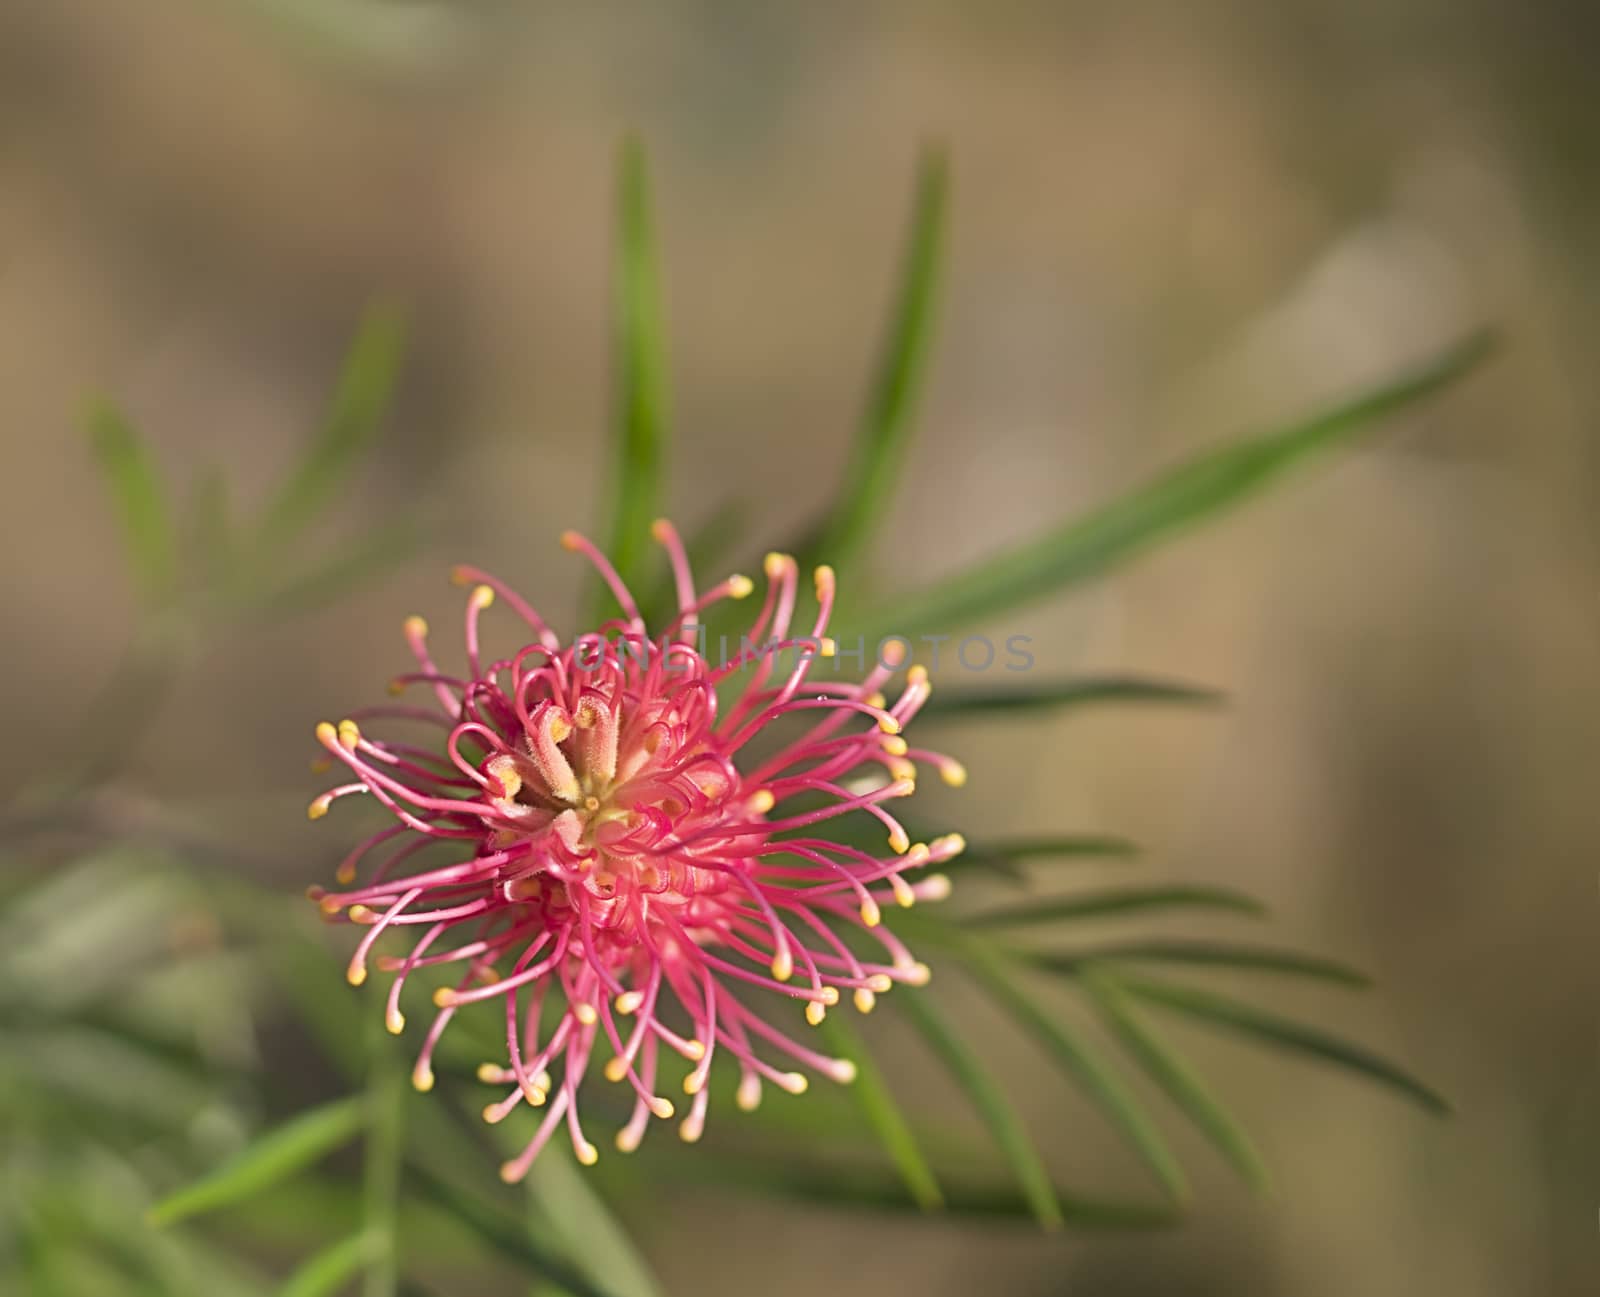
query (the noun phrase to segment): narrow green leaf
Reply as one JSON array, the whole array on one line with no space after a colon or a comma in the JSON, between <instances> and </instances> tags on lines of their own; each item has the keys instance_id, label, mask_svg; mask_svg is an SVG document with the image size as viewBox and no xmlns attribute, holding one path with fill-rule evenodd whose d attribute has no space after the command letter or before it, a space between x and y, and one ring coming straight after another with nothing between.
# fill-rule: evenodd
<instances>
[{"instance_id":1,"label":"narrow green leaf","mask_svg":"<svg viewBox=\"0 0 1600 1297\"><path fill-rule=\"evenodd\" d=\"M1121 992L1119 981L1100 971L1086 972L1082 982L1105 1025L1137 1063L1202 1132L1253 1190L1264 1195L1271 1189L1268 1173L1250 1138L1212 1094L1205 1083L1183 1057L1166 1045L1142 1023Z\"/></svg>"},{"instance_id":2,"label":"narrow green leaf","mask_svg":"<svg viewBox=\"0 0 1600 1297\"><path fill-rule=\"evenodd\" d=\"M610 520L610 558L625 583L641 590L645 556L650 546L650 525L660 513L668 431L668 403L666 351L657 250L645 153L639 141L631 136L623 142L619 164L616 261L614 271L616 385L614 462ZM610 607L610 595L600 594L596 608Z\"/></svg>"},{"instance_id":3,"label":"narrow green leaf","mask_svg":"<svg viewBox=\"0 0 1600 1297\"><path fill-rule=\"evenodd\" d=\"M1177 986L1127 974L1117 974L1117 983L1129 994L1182 1012L1192 1017L1230 1029L1263 1042L1341 1066L1393 1088L1435 1114L1448 1114L1451 1105L1441 1095L1402 1069L1371 1052L1321 1030L1205 990Z\"/></svg>"},{"instance_id":4,"label":"narrow green leaf","mask_svg":"<svg viewBox=\"0 0 1600 1297\"><path fill-rule=\"evenodd\" d=\"M156 465L146 445L126 417L107 402L98 400L90 407L85 419L92 449L115 503L133 576L143 599L154 604L170 595L176 579L176 534Z\"/></svg>"},{"instance_id":5,"label":"narrow green leaf","mask_svg":"<svg viewBox=\"0 0 1600 1297\"><path fill-rule=\"evenodd\" d=\"M943 1204L943 1197L936 1176L924 1157L917 1141L866 1045L841 1012L825 1018L820 1030L827 1047L834 1055L848 1059L856 1065L857 1075L851 1087L853 1096L893 1162L908 1192L919 1207L926 1211L938 1210Z\"/></svg>"},{"instance_id":6,"label":"narrow green leaf","mask_svg":"<svg viewBox=\"0 0 1600 1297\"><path fill-rule=\"evenodd\" d=\"M399 1268L399 1242L397 1224L404 1139L406 1086L404 1074L390 1052L378 1039L377 1018L370 1019L369 1036L375 1043L369 1050L368 1106L371 1118L364 1150L363 1189L363 1234L371 1246L363 1284L363 1297L395 1297Z\"/></svg>"},{"instance_id":7,"label":"narrow green leaf","mask_svg":"<svg viewBox=\"0 0 1600 1297\"><path fill-rule=\"evenodd\" d=\"M375 441L382 415L387 407L399 373L406 333L403 316L396 308L380 305L368 309L347 354L329 409L320 430L306 454L268 506L261 523L258 536L259 561L270 561L332 502Z\"/></svg>"},{"instance_id":8,"label":"narrow green leaf","mask_svg":"<svg viewBox=\"0 0 1600 1297\"><path fill-rule=\"evenodd\" d=\"M1105 835L1064 835L1055 837L1004 839L970 845L960 854L941 866L941 872L949 873L974 868L984 868L1001 873L1016 881L1025 881L1027 875L1021 866L1024 862L1038 858L1080 859L1085 858L1130 858L1140 854L1138 845L1124 838Z\"/></svg>"},{"instance_id":9,"label":"narrow green leaf","mask_svg":"<svg viewBox=\"0 0 1600 1297\"><path fill-rule=\"evenodd\" d=\"M620 1297L597 1286L563 1259L552 1254L536 1244L519 1221L449 1183L426 1166L410 1164L411 1175L424 1197L493 1250L534 1277L556 1284L576 1297Z\"/></svg>"},{"instance_id":10,"label":"narrow green leaf","mask_svg":"<svg viewBox=\"0 0 1600 1297\"><path fill-rule=\"evenodd\" d=\"M234 538L227 477L220 467L212 465L198 474L191 488L186 514L186 553L197 559L199 569L209 587L225 585L232 573Z\"/></svg>"},{"instance_id":11,"label":"narrow green leaf","mask_svg":"<svg viewBox=\"0 0 1600 1297\"><path fill-rule=\"evenodd\" d=\"M1205 885L1176 885L1161 887L1129 887L1080 892L1065 896L1051 897L966 917L963 922L970 926L987 928L1032 926L1079 918L1097 917L1156 909L1218 909L1256 916L1265 914L1265 907L1254 898L1232 889Z\"/></svg>"},{"instance_id":12,"label":"narrow green leaf","mask_svg":"<svg viewBox=\"0 0 1600 1297\"><path fill-rule=\"evenodd\" d=\"M1060 973L1075 973L1088 964L1127 962L1166 962L1295 975L1362 989L1371 985L1371 979L1361 971L1333 960L1293 951L1197 940L1156 939L1105 944L1070 953L1011 952L1036 966Z\"/></svg>"},{"instance_id":13,"label":"narrow green leaf","mask_svg":"<svg viewBox=\"0 0 1600 1297\"><path fill-rule=\"evenodd\" d=\"M1179 1203L1188 1200L1189 1187L1181 1166L1141 1104L1116 1071L1095 1049L1062 1022L1044 1012L1035 1000L1020 987L1003 963L977 941L967 947L967 967L993 998L1039 1041L1147 1164L1170 1197Z\"/></svg>"},{"instance_id":14,"label":"narrow green leaf","mask_svg":"<svg viewBox=\"0 0 1600 1297\"><path fill-rule=\"evenodd\" d=\"M572 1264L614 1297L662 1297L662 1287L627 1231L571 1160L563 1156L540 1157L531 1168L527 1182L531 1210L563 1243Z\"/></svg>"},{"instance_id":15,"label":"narrow green leaf","mask_svg":"<svg viewBox=\"0 0 1600 1297\"><path fill-rule=\"evenodd\" d=\"M919 168L897 293L868 403L856 435L838 498L821 532L814 554L841 570L852 565L869 540L875 525L882 520L907 450L915 402L931 347L945 235L949 185L947 157L942 147L925 150Z\"/></svg>"},{"instance_id":16,"label":"narrow green leaf","mask_svg":"<svg viewBox=\"0 0 1600 1297\"><path fill-rule=\"evenodd\" d=\"M1167 703L1210 706L1224 703L1226 695L1208 688L1183 683L1136 677L1088 677L1037 684L1020 684L1012 687L935 689L921 709L921 716L948 719L983 719L997 712L1022 711L1032 714L1044 709L1102 703L1134 702Z\"/></svg>"},{"instance_id":17,"label":"narrow green leaf","mask_svg":"<svg viewBox=\"0 0 1600 1297\"><path fill-rule=\"evenodd\" d=\"M354 1138L365 1126L368 1114L365 1098L351 1097L314 1108L269 1131L210 1174L159 1201L149 1212L152 1225L167 1226L192 1216L238 1203L311 1165Z\"/></svg>"},{"instance_id":18,"label":"narrow green leaf","mask_svg":"<svg viewBox=\"0 0 1600 1297\"><path fill-rule=\"evenodd\" d=\"M338 1242L315 1254L292 1273L279 1291L279 1297L333 1297L363 1269L375 1251L373 1242L367 1235L359 1234Z\"/></svg>"},{"instance_id":19,"label":"narrow green leaf","mask_svg":"<svg viewBox=\"0 0 1600 1297\"><path fill-rule=\"evenodd\" d=\"M1010 1166L1035 1219L1046 1229L1059 1228L1065 1221L1048 1173L1018 1115L980 1059L968 1048L926 994L913 994L895 998L898 1005L921 1033L971 1099Z\"/></svg>"},{"instance_id":20,"label":"narrow green leaf","mask_svg":"<svg viewBox=\"0 0 1600 1297\"><path fill-rule=\"evenodd\" d=\"M1328 410L1278 431L1237 442L1198 456L1093 513L1074 520L1008 552L995 556L873 615L870 622L885 634L914 635L925 630L948 632L1099 575L1181 529L1219 513L1262 488L1303 459L1438 391L1470 370L1489 350L1489 337L1481 333L1455 345L1419 367Z\"/></svg>"}]
</instances>

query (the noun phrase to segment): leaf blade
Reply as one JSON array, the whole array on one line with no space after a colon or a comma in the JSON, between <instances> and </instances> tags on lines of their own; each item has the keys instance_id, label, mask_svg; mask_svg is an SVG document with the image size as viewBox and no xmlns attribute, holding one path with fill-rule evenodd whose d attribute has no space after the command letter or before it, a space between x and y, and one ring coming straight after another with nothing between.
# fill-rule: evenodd
<instances>
[{"instance_id":1,"label":"leaf blade","mask_svg":"<svg viewBox=\"0 0 1600 1297\"><path fill-rule=\"evenodd\" d=\"M929 1003L929 996L913 994L899 998L897 1003L970 1098L1012 1170L1022 1195L1036 1221L1048 1231L1064 1225L1064 1215L1055 1195L1054 1186L1017 1113L983 1064L961 1041L944 1016Z\"/></svg>"},{"instance_id":2,"label":"leaf blade","mask_svg":"<svg viewBox=\"0 0 1600 1297\"><path fill-rule=\"evenodd\" d=\"M162 483L151 451L126 416L104 399L92 403L84 419L94 457L113 499L133 576L143 600L156 604L171 593L177 574L177 535Z\"/></svg>"},{"instance_id":3,"label":"leaf blade","mask_svg":"<svg viewBox=\"0 0 1600 1297\"><path fill-rule=\"evenodd\" d=\"M1266 914L1266 907L1253 897L1230 888L1197 884L1160 887L1121 887L1082 892L965 916L960 921L966 926L976 928L1012 928L1075 919L1168 908L1201 908L1218 909L1258 917Z\"/></svg>"},{"instance_id":4,"label":"leaf blade","mask_svg":"<svg viewBox=\"0 0 1600 1297\"><path fill-rule=\"evenodd\" d=\"M364 1127L368 1118L366 1098L357 1096L328 1103L304 1112L271 1130L209 1174L162 1199L150 1209L151 1224L163 1227L202 1213L237 1203L304 1169L353 1139Z\"/></svg>"},{"instance_id":5,"label":"leaf blade","mask_svg":"<svg viewBox=\"0 0 1600 1297\"><path fill-rule=\"evenodd\" d=\"M366 1265L373 1250L373 1244L365 1234L357 1234L333 1244L312 1256L292 1273L278 1291L278 1297L332 1297Z\"/></svg>"},{"instance_id":6,"label":"leaf blade","mask_svg":"<svg viewBox=\"0 0 1600 1297\"><path fill-rule=\"evenodd\" d=\"M929 146L920 157L897 288L870 393L852 445L841 490L811 553L843 571L853 565L881 520L907 449L916 399L930 353L946 235L949 188L948 158L943 147Z\"/></svg>"},{"instance_id":7,"label":"leaf blade","mask_svg":"<svg viewBox=\"0 0 1600 1297\"><path fill-rule=\"evenodd\" d=\"M1341 962L1291 950L1184 939L1155 939L1098 945L1086 950L1062 953L1048 952L1012 952L1032 965L1060 973L1076 973L1086 965L1124 962L1166 962L1218 967L1231 970L1272 972L1306 977L1358 989L1372 986L1372 980L1366 974Z\"/></svg>"},{"instance_id":8,"label":"leaf blade","mask_svg":"<svg viewBox=\"0 0 1600 1297\"><path fill-rule=\"evenodd\" d=\"M921 709L920 715L948 720L978 718L997 712L1024 711L1117 702L1166 703L1214 707L1227 701L1220 691L1187 683L1134 676L1072 678L1036 686L1022 685L1006 688L934 689Z\"/></svg>"},{"instance_id":9,"label":"leaf blade","mask_svg":"<svg viewBox=\"0 0 1600 1297\"><path fill-rule=\"evenodd\" d=\"M1101 508L1048 531L1034 540L976 564L939 585L892 604L872 621L885 632L907 637L929 628L944 632L1037 599L1103 573L1178 530L1220 512L1264 486L1308 456L1436 392L1470 370L1489 351L1490 335L1481 332L1464 339L1399 377L1280 430L1237 441L1188 460Z\"/></svg>"}]
</instances>

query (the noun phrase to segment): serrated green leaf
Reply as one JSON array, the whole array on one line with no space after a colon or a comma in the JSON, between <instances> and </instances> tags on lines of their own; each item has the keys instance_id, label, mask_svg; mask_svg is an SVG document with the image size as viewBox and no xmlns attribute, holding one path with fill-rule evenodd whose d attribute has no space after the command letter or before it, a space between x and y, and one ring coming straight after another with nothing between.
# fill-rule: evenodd
<instances>
[{"instance_id":1,"label":"serrated green leaf","mask_svg":"<svg viewBox=\"0 0 1600 1297\"><path fill-rule=\"evenodd\" d=\"M451 1184L426 1166L411 1164L411 1174L425 1198L501 1256L522 1268L528 1275L557 1285L576 1297L621 1297L597 1286L566 1261L536 1244L519 1221Z\"/></svg>"},{"instance_id":2,"label":"serrated green leaf","mask_svg":"<svg viewBox=\"0 0 1600 1297\"><path fill-rule=\"evenodd\" d=\"M375 1244L368 1235L358 1234L334 1244L315 1254L293 1272L279 1290L279 1297L332 1297L357 1275L375 1254Z\"/></svg>"},{"instance_id":3,"label":"serrated green leaf","mask_svg":"<svg viewBox=\"0 0 1600 1297\"><path fill-rule=\"evenodd\" d=\"M1131 1008L1121 990L1119 981L1099 971L1086 972L1082 982L1106 1027L1145 1072L1191 1120L1254 1191L1265 1194L1271 1188L1268 1173L1249 1136L1219 1102L1185 1059L1151 1032Z\"/></svg>"},{"instance_id":4,"label":"serrated green leaf","mask_svg":"<svg viewBox=\"0 0 1600 1297\"><path fill-rule=\"evenodd\" d=\"M984 719L998 712L1025 711L1031 714L1046 709L1102 703L1139 702L1211 706L1226 702L1226 696L1215 690L1190 684L1139 677L1123 676L1084 678L992 688L935 688L918 715L946 719Z\"/></svg>"},{"instance_id":5,"label":"serrated green leaf","mask_svg":"<svg viewBox=\"0 0 1600 1297\"><path fill-rule=\"evenodd\" d=\"M1005 965L980 943L972 942L965 951L967 967L993 999L1035 1037L1146 1163L1171 1198L1180 1203L1188 1199L1189 1187L1181 1166L1144 1108L1116 1071L1087 1040L1047 1013L1018 985Z\"/></svg>"},{"instance_id":6,"label":"serrated green leaf","mask_svg":"<svg viewBox=\"0 0 1600 1297\"><path fill-rule=\"evenodd\" d=\"M819 1029L827 1047L834 1055L848 1059L856 1065L857 1075L851 1087L852 1095L894 1164L909 1194L924 1211L934 1211L943 1205L943 1196L937 1179L865 1043L840 1012L825 1018Z\"/></svg>"},{"instance_id":7,"label":"serrated green leaf","mask_svg":"<svg viewBox=\"0 0 1600 1297\"><path fill-rule=\"evenodd\" d=\"M855 437L839 494L811 555L843 570L853 566L886 511L908 447L912 413L931 347L945 234L949 186L947 157L942 147L928 148L921 157L897 293L869 399Z\"/></svg>"},{"instance_id":8,"label":"serrated green leaf","mask_svg":"<svg viewBox=\"0 0 1600 1297\"><path fill-rule=\"evenodd\" d=\"M615 399L609 557L625 583L636 589L647 588L642 578L652 522L660 514L669 427L666 351L658 258L645 153L639 141L631 136L623 142L619 163L616 260L614 269ZM599 593L595 610L610 606L610 595Z\"/></svg>"},{"instance_id":9,"label":"serrated green leaf","mask_svg":"<svg viewBox=\"0 0 1600 1297\"><path fill-rule=\"evenodd\" d=\"M1075 973L1088 964L1131 962L1162 962L1212 966L1218 968L1288 974L1327 981L1354 988L1370 987L1371 979L1361 971L1333 960L1292 951L1198 940L1156 939L1104 944L1076 952L1011 952L1035 966L1062 973Z\"/></svg>"},{"instance_id":10,"label":"serrated green leaf","mask_svg":"<svg viewBox=\"0 0 1600 1297\"><path fill-rule=\"evenodd\" d=\"M896 998L897 1005L913 1023L973 1103L1012 1170L1033 1217L1046 1229L1056 1229L1065 1222L1050 1177L1017 1113L983 1063L963 1041L926 994L911 994Z\"/></svg>"},{"instance_id":11,"label":"serrated green leaf","mask_svg":"<svg viewBox=\"0 0 1600 1297\"><path fill-rule=\"evenodd\" d=\"M133 576L143 600L157 604L171 594L176 578L176 532L158 470L147 446L127 418L106 401L96 401L88 410L85 421L93 452L113 498Z\"/></svg>"},{"instance_id":12,"label":"serrated green leaf","mask_svg":"<svg viewBox=\"0 0 1600 1297\"><path fill-rule=\"evenodd\" d=\"M869 619L882 633L909 636L933 629L943 634L1098 576L1176 532L1219 513L1262 488L1309 455L1353 436L1378 421L1438 391L1473 368L1489 350L1489 337L1481 333L1455 344L1424 364L1321 413L1274 432L1230 444L1190 460L1122 498L1005 553L980 562L926 590L889 604Z\"/></svg>"},{"instance_id":13,"label":"serrated green leaf","mask_svg":"<svg viewBox=\"0 0 1600 1297\"><path fill-rule=\"evenodd\" d=\"M404 349L406 329L403 316L395 307L379 305L368 309L344 361L332 401L321 428L303 459L268 505L258 531L258 561L269 562L334 500L364 455L371 449L397 380Z\"/></svg>"},{"instance_id":14,"label":"serrated green leaf","mask_svg":"<svg viewBox=\"0 0 1600 1297\"><path fill-rule=\"evenodd\" d=\"M1172 985L1120 972L1115 980L1124 991L1143 1000L1177 1010L1207 1023L1223 1026L1257 1040L1341 1066L1393 1088L1437 1115L1448 1114L1451 1105L1438 1093L1396 1065L1363 1048L1318 1029L1206 990Z\"/></svg>"},{"instance_id":15,"label":"serrated green leaf","mask_svg":"<svg viewBox=\"0 0 1600 1297\"><path fill-rule=\"evenodd\" d=\"M962 923L972 927L990 928L1034 926L1070 919L1096 917L1157 909L1219 909L1255 916L1266 914L1265 906L1254 898L1233 889L1206 885L1178 885L1161 887L1124 887L1082 892L1045 898L1023 904L964 917Z\"/></svg>"},{"instance_id":16,"label":"serrated green leaf","mask_svg":"<svg viewBox=\"0 0 1600 1297\"><path fill-rule=\"evenodd\" d=\"M234 1204L302 1170L356 1137L367 1123L367 1106L363 1097L351 1097L310 1109L265 1134L210 1174L162 1199L150 1211L151 1224L165 1226L192 1216Z\"/></svg>"}]
</instances>

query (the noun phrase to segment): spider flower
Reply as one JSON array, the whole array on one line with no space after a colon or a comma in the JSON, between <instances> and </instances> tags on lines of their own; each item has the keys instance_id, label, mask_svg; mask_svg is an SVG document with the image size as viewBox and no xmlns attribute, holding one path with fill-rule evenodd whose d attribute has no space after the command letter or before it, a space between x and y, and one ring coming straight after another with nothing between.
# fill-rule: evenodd
<instances>
[{"instance_id":1,"label":"spider flower","mask_svg":"<svg viewBox=\"0 0 1600 1297\"><path fill-rule=\"evenodd\" d=\"M430 705L378 705L316 728L319 741L353 778L310 804L314 819L345 795L367 794L398 821L359 844L338 866L339 891L311 890L326 915L366 927L349 967L350 983L363 984L379 937L403 931L414 937L407 954L376 959L391 974L386 1025L403 1031L402 991L419 968L447 969L412 1077L419 1090L433 1086L432 1054L451 1017L468 1005L498 1001L505 1022L506 1060L481 1066L479 1078L506 1091L484 1114L497 1123L525 1102L545 1112L525 1150L501 1169L508 1182L519 1179L563 1122L580 1163L598 1158L579 1121L579 1088L598 1050L606 1079L631 1087L636 1102L615 1143L625 1152L637 1147L651 1119L675 1116L662 1081L672 1072L690 1101L678 1131L691 1143L704 1131L712 1060L721 1051L738 1064L737 1104L754 1109L765 1081L798 1095L811 1072L849 1083L855 1067L798 1039L846 994L862 1013L895 984L924 984L929 972L881 923L884 908L947 895L948 878L925 870L962 850L959 834L914 844L887 806L914 791L919 760L956 785L965 773L950 757L909 748L902 732L930 692L926 671L913 665L901 678L905 644L892 640L859 682L816 666L838 648L825 634L836 593L832 569L815 569L815 623L797 633L799 570L789 555L767 556L765 598L736 654L713 665L699 647L700 617L710 604L751 596L755 583L736 574L698 595L682 543L667 522L653 528L671 563L679 613L654 639L615 569L586 538L567 532L562 544L588 558L616 597L623 617L564 645L531 606L494 577L459 567L455 579L472 586L465 612L466 674L450 675L434 662L421 617L404 624L417 669L393 681L394 693L418 691ZM479 620L498 598L524 622L532 641L509 658L484 660ZM874 854L829 834L857 811L879 820L885 846ZM368 722L420 722L441 732L435 745L374 738ZM796 1030L785 1029L745 1003L748 991L780 996ZM453 848L457 859L430 866L406 863L429 845Z\"/></svg>"}]
</instances>

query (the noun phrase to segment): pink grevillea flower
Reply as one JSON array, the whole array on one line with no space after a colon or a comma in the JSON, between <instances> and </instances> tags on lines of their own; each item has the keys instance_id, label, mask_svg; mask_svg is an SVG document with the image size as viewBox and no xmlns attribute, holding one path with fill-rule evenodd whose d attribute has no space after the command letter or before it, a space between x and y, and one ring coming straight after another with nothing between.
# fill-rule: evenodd
<instances>
[{"instance_id":1,"label":"pink grevillea flower","mask_svg":"<svg viewBox=\"0 0 1600 1297\"><path fill-rule=\"evenodd\" d=\"M363 842L338 866L339 892L311 889L326 915L367 927L349 966L349 981L360 986L379 937L403 931L417 936L408 954L378 959L390 973L387 1026L403 1031L402 990L418 968L447 967L457 974L433 995L437 1010L412 1075L419 1090L433 1086L431 1057L445 1027L462 1007L496 1000L504 1013L507 1061L482 1065L479 1078L507 1090L484 1114L498 1122L524 1102L546 1110L527 1148L501 1170L517 1181L563 1121L581 1163L598 1158L579 1121L578 1091L597 1049L608 1080L629 1085L637 1099L616 1146L635 1149L652 1117L672 1118L675 1104L659 1092L665 1073L676 1071L691 1102L679 1132L689 1142L703 1133L713 1058L722 1051L739 1065L738 1104L751 1109L765 1080L798 1095L811 1071L847 1083L856 1069L797 1040L847 993L862 1013L896 983L923 984L929 972L880 922L884 905L946 896L948 878L921 872L963 849L959 834L915 845L885 805L913 793L919 760L959 785L965 773L950 757L910 749L901 733L930 692L926 671L911 666L893 703L884 695L904 661L895 640L860 682L816 666L837 648L824 634L836 592L832 569L817 568L815 624L797 635L798 564L785 554L767 556L765 600L735 655L713 665L698 648L699 615L711 604L752 594L751 580L734 575L698 595L678 534L664 522L653 529L673 568L679 613L654 640L613 566L585 538L568 532L562 544L588 558L614 593L624 616L564 646L534 609L499 581L468 567L455 574L472 588L465 613L466 674L446 675L428 651L426 623L411 617L404 629L419 669L394 681L397 693L416 687L434 706L380 705L316 728L320 742L354 777L311 803L313 819L347 794L371 795L399 821ZM526 624L533 641L507 659L483 660L479 619L498 597ZM828 837L828 828L855 811L879 820L888 848L876 855ZM436 745L378 740L364 730L369 721L421 722L444 732ZM794 1016L797 1034L746 1005L746 991L771 992ZM446 864L406 866L415 854L436 844L456 853ZM364 886L353 883L367 861L376 861Z\"/></svg>"}]
</instances>

